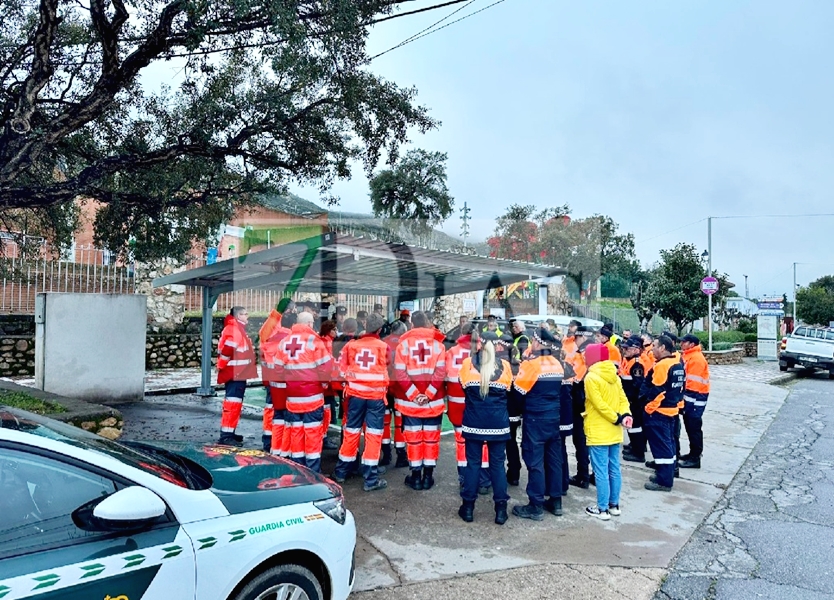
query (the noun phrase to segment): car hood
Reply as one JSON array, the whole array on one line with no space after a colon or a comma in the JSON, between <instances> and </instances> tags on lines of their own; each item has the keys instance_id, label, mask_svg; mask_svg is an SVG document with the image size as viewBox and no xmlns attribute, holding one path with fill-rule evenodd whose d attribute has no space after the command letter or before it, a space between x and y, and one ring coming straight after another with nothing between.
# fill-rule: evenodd
<instances>
[{"instance_id":1,"label":"car hood","mask_svg":"<svg viewBox=\"0 0 834 600\"><path fill-rule=\"evenodd\" d=\"M230 513L234 514L329 499L342 495L342 490L337 484L292 461L257 450L210 444L200 445L176 442L143 442L143 445L160 448L178 455L201 466L210 474L212 482L211 490L221 501Z\"/></svg>"}]
</instances>

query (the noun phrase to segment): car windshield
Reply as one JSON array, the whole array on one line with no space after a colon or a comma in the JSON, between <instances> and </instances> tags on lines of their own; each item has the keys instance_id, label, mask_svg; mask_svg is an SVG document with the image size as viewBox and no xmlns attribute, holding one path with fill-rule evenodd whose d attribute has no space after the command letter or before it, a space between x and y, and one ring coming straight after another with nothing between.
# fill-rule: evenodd
<instances>
[{"instance_id":1,"label":"car windshield","mask_svg":"<svg viewBox=\"0 0 834 600\"><path fill-rule=\"evenodd\" d=\"M145 472L150 473L178 486L193 489L208 489L211 485L211 477L206 470L191 461L166 450L130 442L122 443L109 440L76 427L17 409L0 406L0 428L20 431L106 455Z\"/></svg>"}]
</instances>

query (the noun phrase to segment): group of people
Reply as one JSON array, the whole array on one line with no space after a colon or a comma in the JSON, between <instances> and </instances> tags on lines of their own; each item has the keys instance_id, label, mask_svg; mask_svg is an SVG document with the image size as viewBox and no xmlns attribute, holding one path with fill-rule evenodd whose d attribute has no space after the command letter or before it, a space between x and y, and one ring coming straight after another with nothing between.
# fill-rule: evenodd
<instances>
[{"instance_id":1,"label":"group of people","mask_svg":"<svg viewBox=\"0 0 834 600\"><path fill-rule=\"evenodd\" d=\"M264 412L263 449L320 471L322 448L338 448L338 459L332 478L339 483L361 471L366 492L385 489L388 483L380 477L394 460L392 441L396 455L395 467L408 467L405 485L417 491L433 488L444 411L454 428L461 499L460 518L472 522L477 496L492 493L497 524L507 522L508 485L518 486L523 462L527 470L527 504L513 507L512 513L521 518L543 520L545 511L561 516L562 500L570 485L586 488L595 484L598 501L585 512L604 521L620 514L620 459L644 462L647 444L654 459L645 463L656 470L644 487L652 491L670 491L679 468L699 468L703 449L702 418L709 392L709 371L696 336L688 335L679 340L672 333L616 336L608 323L596 332L573 320L565 334L546 324L528 329L522 321L510 320L510 334L487 328L480 331L462 318L457 342L447 350L443 335L424 312L406 313L387 324L379 304L372 313L348 319L342 306L316 329L314 313L284 298L259 330L263 384L270 390ZM218 349L218 383L225 385L220 443L240 445L243 439L236 433L246 381L258 375L253 345L246 333L247 311L237 306L228 314ZM338 404L342 411L341 441L327 439L327 433ZM577 472L570 477L566 438L573 437ZM689 439L689 454L680 455L680 413ZM627 430L630 443L622 449L623 428ZM360 440L364 435L364 448L359 459Z\"/></svg>"}]
</instances>

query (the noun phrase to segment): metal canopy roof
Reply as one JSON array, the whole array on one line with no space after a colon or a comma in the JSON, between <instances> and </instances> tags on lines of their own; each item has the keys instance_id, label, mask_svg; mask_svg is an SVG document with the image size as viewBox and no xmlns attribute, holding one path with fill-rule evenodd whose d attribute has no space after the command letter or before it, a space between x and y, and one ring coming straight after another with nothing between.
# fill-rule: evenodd
<instances>
[{"instance_id":1,"label":"metal canopy roof","mask_svg":"<svg viewBox=\"0 0 834 600\"><path fill-rule=\"evenodd\" d=\"M182 285L204 287L213 296L236 290L249 289L288 289L306 292L381 295L406 300L491 289L522 281L566 274L566 270L559 267L468 255L370 239L339 235L330 233L156 279L153 286Z\"/></svg>"}]
</instances>

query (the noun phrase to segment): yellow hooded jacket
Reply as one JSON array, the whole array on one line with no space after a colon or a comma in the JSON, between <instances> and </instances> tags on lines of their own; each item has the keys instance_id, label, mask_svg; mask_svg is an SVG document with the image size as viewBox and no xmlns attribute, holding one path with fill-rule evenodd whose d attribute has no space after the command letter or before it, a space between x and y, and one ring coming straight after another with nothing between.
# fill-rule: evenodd
<instances>
[{"instance_id":1,"label":"yellow hooded jacket","mask_svg":"<svg viewBox=\"0 0 834 600\"><path fill-rule=\"evenodd\" d=\"M624 392L615 364L608 359L594 364L589 368L585 380L585 397L584 428L588 446L598 446L620 444L623 440L623 431L621 426L617 424L618 418L622 415L630 414L628 401Z\"/></svg>"}]
</instances>

